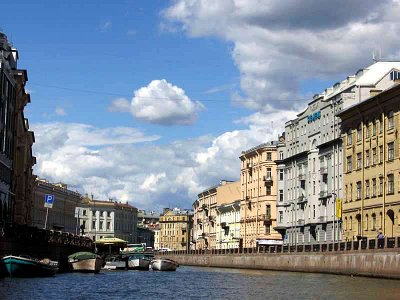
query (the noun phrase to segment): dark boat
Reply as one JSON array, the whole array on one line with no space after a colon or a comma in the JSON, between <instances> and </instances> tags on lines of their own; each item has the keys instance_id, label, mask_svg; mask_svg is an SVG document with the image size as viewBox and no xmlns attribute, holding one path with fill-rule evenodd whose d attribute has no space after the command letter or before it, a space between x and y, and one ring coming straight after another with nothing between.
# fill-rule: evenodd
<instances>
[{"instance_id":1,"label":"dark boat","mask_svg":"<svg viewBox=\"0 0 400 300\"><path fill-rule=\"evenodd\" d=\"M26 256L16 256L10 255L2 258L2 262L3 262L8 273L12 277L42 277L51 276L55 275L58 270L58 262L45 259L40 260Z\"/></svg>"}]
</instances>

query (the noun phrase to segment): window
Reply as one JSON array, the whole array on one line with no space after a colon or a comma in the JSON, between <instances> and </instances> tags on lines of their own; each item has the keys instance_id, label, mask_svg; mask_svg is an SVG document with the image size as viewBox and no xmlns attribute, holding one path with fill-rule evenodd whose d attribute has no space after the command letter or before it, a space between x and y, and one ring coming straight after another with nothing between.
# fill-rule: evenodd
<instances>
[{"instance_id":1,"label":"window","mask_svg":"<svg viewBox=\"0 0 400 300\"><path fill-rule=\"evenodd\" d=\"M313 195L315 195L316 191L316 183L317 182L313 181Z\"/></svg>"},{"instance_id":2,"label":"window","mask_svg":"<svg viewBox=\"0 0 400 300\"><path fill-rule=\"evenodd\" d=\"M93 221L92 224L92 229L96 229L96 221Z\"/></svg>"},{"instance_id":3,"label":"window","mask_svg":"<svg viewBox=\"0 0 400 300\"><path fill-rule=\"evenodd\" d=\"M266 195L271 195L271 186L266 186Z\"/></svg>"},{"instance_id":4,"label":"window","mask_svg":"<svg viewBox=\"0 0 400 300\"><path fill-rule=\"evenodd\" d=\"M380 117L379 120L379 133L382 133L383 131L383 124L382 117Z\"/></svg>"},{"instance_id":5,"label":"window","mask_svg":"<svg viewBox=\"0 0 400 300\"><path fill-rule=\"evenodd\" d=\"M367 120L365 129L366 131L366 137L367 139L370 138L370 126Z\"/></svg>"},{"instance_id":6,"label":"window","mask_svg":"<svg viewBox=\"0 0 400 300\"><path fill-rule=\"evenodd\" d=\"M279 170L279 180L282 180L280 181L284 180L284 170Z\"/></svg>"},{"instance_id":7,"label":"window","mask_svg":"<svg viewBox=\"0 0 400 300\"><path fill-rule=\"evenodd\" d=\"M279 159L282 160L284 159L284 155L282 151L280 152L279 153Z\"/></svg>"},{"instance_id":8,"label":"window","mask_svg":"<svg viewBox=\"0 0 400 300\"><path fill-rule=\"evenodd\" d=\"M379 180L379 196L383 195L383 177L380 177Z\"/></svg>"},{"instance_id":9,"label":"window","mask_svg":"<svg viewBox=\"0 0 400 300\"><path fill-rule=\"evenodd\" d=\"M345 202L349 201L348 200L348 187L349 186L345 185Z\"/></svg>"},{"instance_id":10,"label":"window","mask_svg":"<svg viewBox=\"0 0 400 300\"><path fill-rule=\"evenodd\" d=\"M267 168L266 171L266 176L267 178L271 178L271 173L272 175L271 168Z\"/></svg>"},{"instance_id":11,"label":"window","mask_svg":"<svg viewBox=\"0 0 400 300\"><path fill-rule=\"evenodd\" d=\"M360 181L358 182L357 183L357 200L360 200L361 199L361 195L362 185Z\"/></svg>"},{"instance_id":12,"label":"window","mask_svg":"<svg viewBox=\"0 0 400 300\"><path fill-rule=\"evenodd\" d=\"M377 162L377 155L376 148L373 148L372 151L372 156L373 154L372 160L373 160L372 164L375 165Z\"/></svg>"},{"instance_id":13,"label":"window","mask_svg":"<svg viewBox=\"0 0 400 300\"><path fill-rule=\"evenodd\" d=\"M390 174L386 177L388 177L388 194L393 194L394 192L394 175L392 174Z\"/></svg>"},{"instance_id":14,"label":"window","mask_svg":"<svg viewBox=\"0 0 400 300\"><path fill-rule=\"evenodd\" d=\"M366 167L369 167L370 163L370 152L371 151L367 150L366 149L365 158Z\"/></svg>"},{"instance_id":15,"label":"window","mask_svg":"<svg viewBox=\"0 0 400 300\"><path fill-rule=\"evenodd\" d=\"M279 191L279 201L282 202L284 197L283 191L281 188Z\"/></svg>"},{"instance_id":16,"label":"window","mask_svg":"<svg viewBox=\"0 0 400 300\"><path fill-rule=\"evenodd\" d=\"M279 223L283 223L283 212L281 211L279 211Z\"/></svg>"},{"instance_id":17,"label":"window","mask_svg":"<svg viewBox=\"0 0 400 300\"><path fill-rule=\"evenodd\" d=\"M352 145L352 133L351 129L349 129L347 135L347 145Z\"/></svg>"},{"instance_id":18,"label":"window","mask_svg":"<svg viewBox=\"0 0 400 300\"><path fill-rule=\"evenodd\" d=\"M376 197L376 186L377 188L376 183L376 179L374 179L376 178L372 179L372 197Z\"/></svg>"},{"instance_id":19,"label":"window","mask_svg":"<svg viewBox=\"0 0 400 300\"><path fill-rule=\"evenodd\" d=\"M107 222L107 226L106 230L110 230L110 222Z\"/></svg>"},{"instance_id":20,"label":"window","mask_svg":"<svg viewBox=\"0 0 400 300\"><path fill-rule=\"evenodd\" d=\"M362 156L361 152L359 153L357 153L357 169L361 169L362 167Z\"/></svg>"},{"instance_id":21,"label":"window","mask_svg":"<svg viewBox=\"0 0 400 300\"><path fill-rule=\"evenodd\" d=\"M266 157L267 161L271 161L272 159L272 153L271 152L267 152L266 155Z\"/></svg>"},{"instance_id":22,"label":"window","mask_svg":"<svg viewBox=\"0 0 400 300\"><path fill-rule=\"evenodd\" d=\"M369 180L366 180L365 185L365 197L368 198L369 198L370 194L370 184Z\"/></svg>"},{"instance_id":23,"label":"window","mask_svg":"<svg viewBox=\"0 0 400 300\"><path fill-rule=\"evenodd\" d=\"M83 211L82 209L82 215L85 216L86 216L87 212L85 208Z\"/></svg>"},{"instance_id":24,"label":"window","mask_svg":"<svg viewBox=\"0 0 400 300\"><path fill-rule=\"evenodd\" d=\"M353 225L352 227L353 223L352 216L350 216L350 220L349 224L350 226L350 230L352 230Z\"/></svg>"},{"instance_id":25,"label":"window","mask_svg":"<svg viewBox=\"0 0 400 300\"><path fill-rule=\"evenodd\" d=\"M362 137L362 127L360 123L357 128L357 141L361 141Z\"/></svg>"},{"instance_id":26,"label":"window","mask_svg":"<svg viewBox=\"0 0 400 300\"><path fill-rule=\"evenodd\" d=\"M394 122L393 111L389 111L388 114L387 119L388 117L388 130L390 130L394 128Z\"/></svg>"},{"instance_id":27,"label":"window","mask_svg":"<svg viewBox=\"0 0 400 300\"><path fill-rule=\"evenodd\" d=\"M372 230L376 230L376 215L374 212L372 215Z\"/></svg>"},{"instance_id":28,"label":"window","mask_svg":"<svg viewBox=\"0 0 400 300\"><path fill-rule=\"evenodd\" d=\"M381 146L383 145L379 146L379 162L382 163L383 161L383 146Z\"/></svg>"},{"instance_id":29,"label":"window","mask_svg":"<svg viewBox=\"0 0 400 300\"><path fill-rule=\"evenodd\" d=\"M376 136L376 127L377 123L376 125L376 119L374 119L372 125L372 136Z\"/></svg>"},{"instance_id":30,"label":"window","mask_svg":"<svg viewBox=\"0 0 400 300\"><path fill-rule=\"evenodd\" d=\"M347 159L347 172L351 172L352 170L352 156L348 156Z\"/></svg>"},{"instance_id":31,"label":"window","mask_svg":"<svg viewBox=\"0 0 400 300\"><path fill-rule=\"evenodd\" d=\"M316 216L316 209L314 204L313 206L313 216L314 220Z\"/></svg>"},{"instance_id":32,"label":"window","mask_svg":"<svg viewBox=\"0 0 400 300\"><path fill-rule=\"evenodd\" d=\"M390 161L394 160L394 142L390 142L389 144L388 142L388 160Z\"/></svg>"}]
</instances>

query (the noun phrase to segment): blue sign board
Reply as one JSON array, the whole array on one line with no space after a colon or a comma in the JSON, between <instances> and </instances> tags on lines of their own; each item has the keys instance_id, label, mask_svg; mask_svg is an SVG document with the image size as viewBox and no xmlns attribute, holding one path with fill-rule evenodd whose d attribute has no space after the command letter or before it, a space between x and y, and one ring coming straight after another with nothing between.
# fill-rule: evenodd
<instances>
[{"instance_id":1,"label":"blue sign board","mask_svg":"<svg viewBox=\"0 0 400 300\"><path fill-rule=\"evenodd\" d=\"M308 123L310 123L314 121L316 121L316 120L321 118L321 112L319 111L317 112L316 112L308 116Z\"/></svg>"},{"instance_id":2,"label":"blue sign board","mask_svg":"<svg viewBox=\"0 0 400 300\"><path fill-rule=\"evenodd\" d=\"M44 198L45 201L44 206L44 207L51 208L52 208L52 207L54 203L54 195L46 194Z\"/></svg>"}]
</instances>

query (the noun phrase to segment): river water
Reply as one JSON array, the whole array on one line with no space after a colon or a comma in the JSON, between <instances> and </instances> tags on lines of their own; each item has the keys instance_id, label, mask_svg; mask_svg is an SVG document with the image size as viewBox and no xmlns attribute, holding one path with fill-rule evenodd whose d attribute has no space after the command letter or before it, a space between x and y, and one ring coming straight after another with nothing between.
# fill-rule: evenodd
<instances>
[{"instance_id":1,"label":"river water","mask_svg":"<svg viewBox=\"0 0 400 300\"><path fill-rule=\"evenodd\" d=\"M29 279L7 278L0 279L0 299L144 299L348 299L400 299L400 281L390 280L320 274L298 273L212 268L205 268L181 266L174 272L132 271L108 271L97 274L67 273L57 275L51 278L35 278Z\"/></svg>"}]
</instances>

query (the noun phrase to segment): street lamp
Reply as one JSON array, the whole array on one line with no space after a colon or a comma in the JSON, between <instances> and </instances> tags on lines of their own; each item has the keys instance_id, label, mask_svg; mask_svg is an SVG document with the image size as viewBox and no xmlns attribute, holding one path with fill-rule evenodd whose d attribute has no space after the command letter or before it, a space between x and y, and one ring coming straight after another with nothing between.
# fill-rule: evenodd
<instances>
[{"instance_id":1,"label":"street lamp","mask_svg":"<svg viewBox=\"0 0 400 300\"><path fill-rule=\"evenodd\" d=\"M333 212L333 241L334 245L336 241L336 227L335 223L336 219L336 204L337 194L335 193L331 193L333 196L334 207ZM339 231L339 228L337 228L337 231Z\"/></svg>"}]
</instances>

